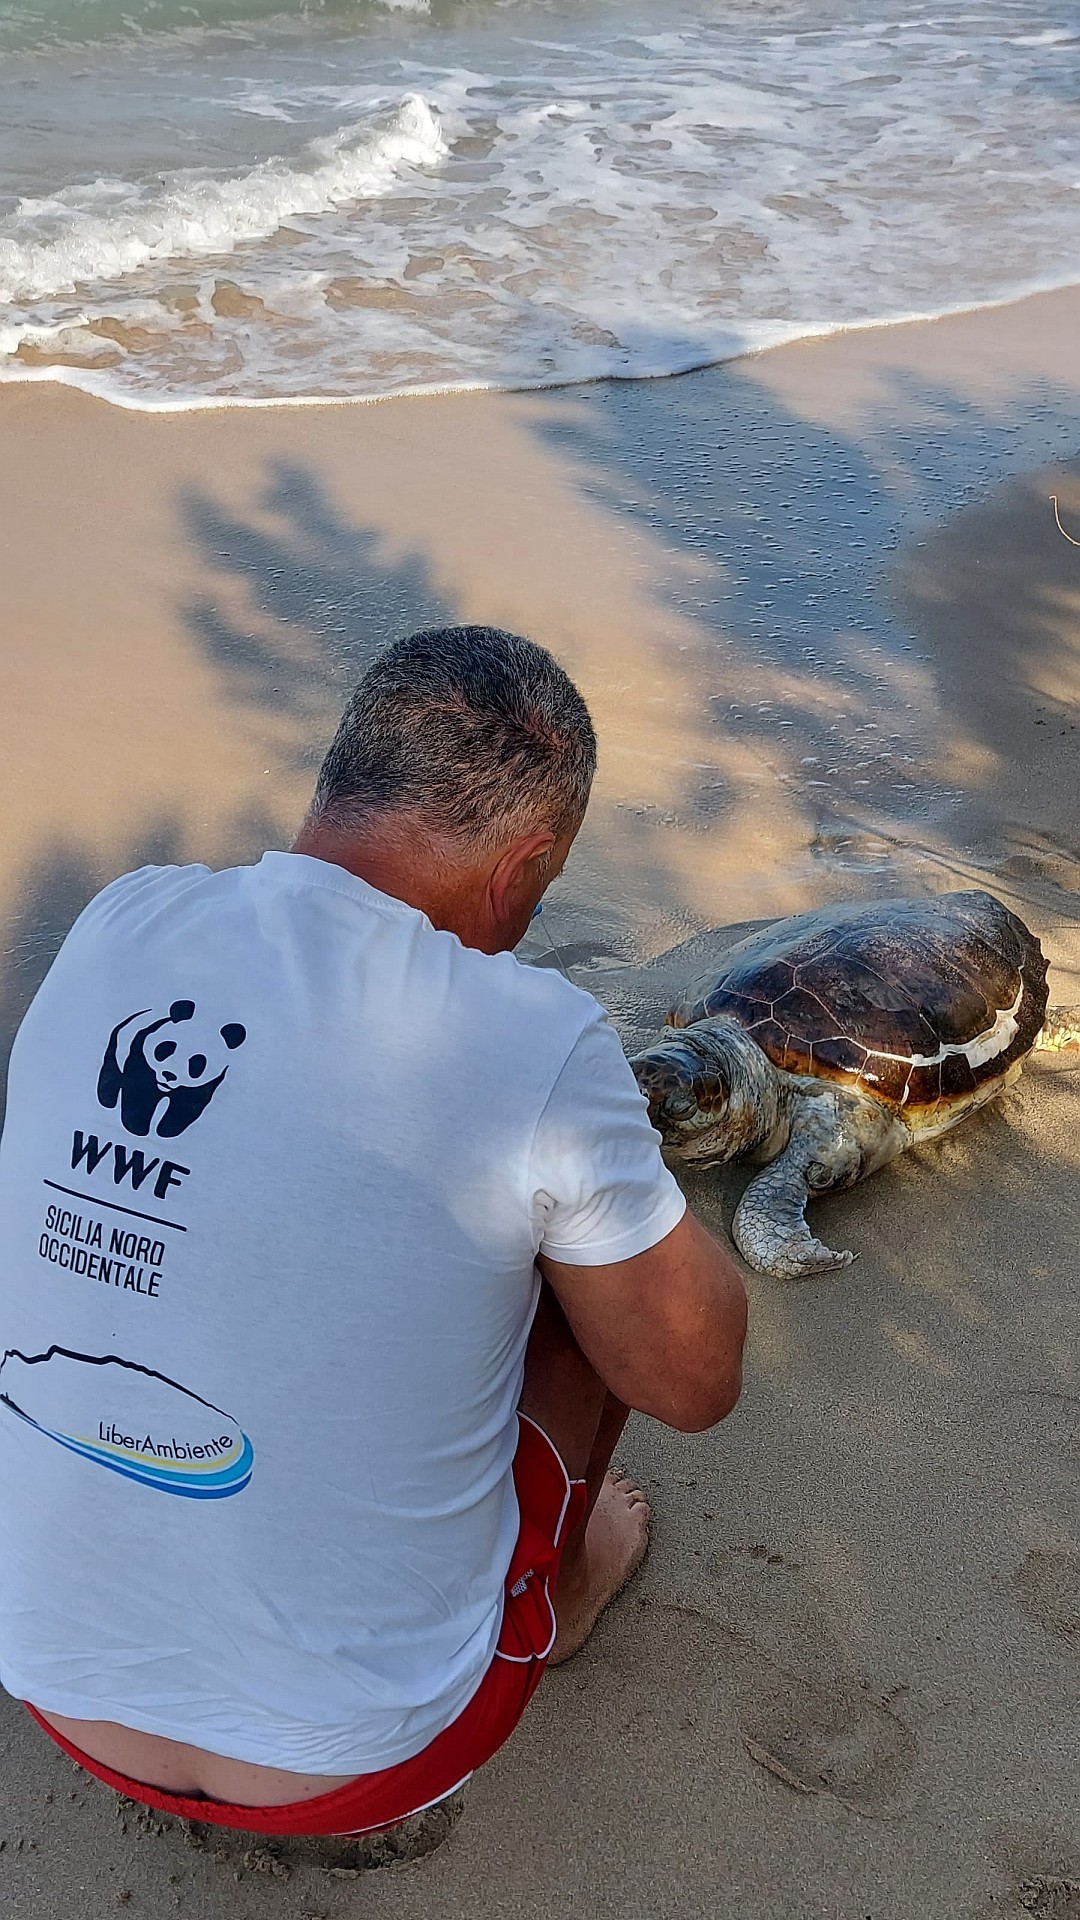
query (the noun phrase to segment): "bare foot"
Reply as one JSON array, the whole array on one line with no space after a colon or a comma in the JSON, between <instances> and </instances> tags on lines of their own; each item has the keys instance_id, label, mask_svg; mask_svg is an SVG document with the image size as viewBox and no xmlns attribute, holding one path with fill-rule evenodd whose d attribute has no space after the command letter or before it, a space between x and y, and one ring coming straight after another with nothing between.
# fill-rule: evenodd
<instances>
[{"instance_id":1,"label":"bare foot","mask_svg":"<svg viewBox=\"0 0 1080 1920\"><path fill-rule=\"evenodd\" d=\"M584 1543L573 1556L565 1556L554 1596L558 1631L548 1665L558 1665L575 1654L585 1642L603 1610L619 1594L642 1563L648 1547L651 1510L641 1490L620 1470L608 1472L586 1528Z\"/></svg>"}]
</instances>

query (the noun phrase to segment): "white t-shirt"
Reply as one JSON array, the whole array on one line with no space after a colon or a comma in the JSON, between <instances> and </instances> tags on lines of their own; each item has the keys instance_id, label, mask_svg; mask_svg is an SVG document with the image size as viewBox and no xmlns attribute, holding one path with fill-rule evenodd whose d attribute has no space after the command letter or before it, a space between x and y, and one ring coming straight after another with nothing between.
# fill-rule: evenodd
<instances>
[{"instance_id":1,"label":"white t-shirt","mask_svg":"<svg viewBox=\"0 0 1080 1920\"><path fill-rule=\"evenodd\" d=\"M13 1048L0 1177L0 1679L9 1692L57 1714L110 1720L242 1760L312 1773L370 1772L413 1756L454 1719L475 1692L493 1654L518 1517L511 1474L525 1348L539 1290L534 1255L599 1266L646 1251L675 1227L685 1208L616 1037L595 1001L553 973L478 953L334 864L275 851L250 869L146 868L107 887L79 917L25 1019Z\"/></svg>"}]
</instances>

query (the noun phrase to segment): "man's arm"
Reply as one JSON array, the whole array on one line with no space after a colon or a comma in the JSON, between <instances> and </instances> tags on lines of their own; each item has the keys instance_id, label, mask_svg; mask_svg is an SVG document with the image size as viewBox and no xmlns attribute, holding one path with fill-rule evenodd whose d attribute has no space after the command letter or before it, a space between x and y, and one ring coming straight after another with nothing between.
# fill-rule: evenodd
<instances>
[{"instance_id":1,"label":"man's arm","mask_svg":"<svg viewBox=\"0 0 1080 1920\"><path fill-rule=\"evenodd\" d=\"M675 1228L653 1248L626 1260L605 1266L565 1264L541 1255L538 1265L558 1298L580 1348L610 1392L631 1407L685 1433L701 1431L718 1423L732 1410L740 1394L747 1313L745 1290L731 1259L688 1210Z\"/></svg>"}]
</instances>

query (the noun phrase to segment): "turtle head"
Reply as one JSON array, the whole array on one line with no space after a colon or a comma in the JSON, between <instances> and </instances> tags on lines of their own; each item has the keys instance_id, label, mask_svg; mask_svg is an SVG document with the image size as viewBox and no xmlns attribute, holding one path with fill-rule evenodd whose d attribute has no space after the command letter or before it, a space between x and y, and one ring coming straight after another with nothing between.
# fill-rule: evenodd
<instances>
[{"instance_id":1,"label":"turtle head","mask_svg":"<svg viewBox=\"0 0 1080 1920\"><path fill-rule=\"evenodd\" d=\"M782 1086L778 1072L746 1030L735 1020L722 1014L681 1028L665 1027L651 1046L632 1058L630 1063L649 1106L650 1119L661 1135L664 1149L672 1158L699 1164L719 1164L752 1152L775 1134L783 1119Z\"/></svg>"}]
</instances>

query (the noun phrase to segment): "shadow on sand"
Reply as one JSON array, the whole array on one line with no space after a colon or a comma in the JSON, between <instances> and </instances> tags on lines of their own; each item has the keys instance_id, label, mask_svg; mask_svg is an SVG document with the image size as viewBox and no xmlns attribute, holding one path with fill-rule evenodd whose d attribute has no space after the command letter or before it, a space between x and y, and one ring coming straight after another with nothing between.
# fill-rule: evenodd
<instances>
[{"instance_id":1,"label":"shadow on sand","mask_svg":"<svg viewBox=\"0 0 1080 1920\"><path fill-rule=\"evenodd\" d=\"M851 1272L798 1288L750 1278L753 1332L746 1400L719 1438L681 1437L639 1423L632 1444L660 1495L662 1551L575 1666L548 1683L514 1743L476 1783L469 1835L382 1896L386 1920L403 1920L465 1898L476 1919L506 1910L506 1859L515 1861L514 1905L522 1912L571 1912L587 1897L582 1859L600 1860L610 1913L652 1910L715 1914L791 1912L790 1889L809 1889L802 1910L880 1913L980 1912L1036 1865L1067 1873L1076 1747L1061 1734L1074 1673L1076 1370L1074 1244L1080 1078L1033 1068L1004 1104L818 1212L818 1230L863 1254ZM986 799L1032 751L976 685L980 673L1044 700L1076 670L1074 550L1038 542L1017 571L1003 557L980 604L993 629L985 657L950 646L958 600L978 593L946 531L926 534L948 505L1048 453L1044 415L1061 398L1040 388L992 419L933 387L897 393L896 413L915 422L872 449L790 417L747 375L734 371L648 386L599 388L559 403L540 432L570 463L583 494L645 527L655 544L655 602L685 624L687 653L657 664L715 757L675 781L674 832L734 833L729 765L748 753L760 765L762 806L774 790L801 818L820 893L966 883L1026 824L1019 800L976 834L964 805ZM258 513L245 521L221 509L210 485L180 503L208 583L187 614L192 638L240 709L273 718L279 769L313 768L350 683L379 647L406 629L455 617L420 554L386 555L375 530L345 521L311 468L274 466ZM191 857L188 822L144 820L117 844L42 848L3 929L0 1031L4 1047L73 916L102 881L136 863ZM1055 867L1011 874L1009 890L1067 927L1077 922L1076 843L1055 830ZM630 818L614 823L605 858L684 906L682 872ZM882 564L920 521L927 540L914 590L931 642L879 605ZM630 1031L663 1006L663 965L596 976ZM207 1865L166 1854L206 1915L265 1910ZM281 828L254 807L202 853L216 864L252 858ZM691 1201L722 1231L742 1177L687 1181ZM711 1809L733 1810L739 1857L724 1853ZM47 1756L58 1800L70 1789L66 1762ZM622 1843L646 1819L648 1852ZM31 1871L8 1859L16 1897Z\"/></svg>"}]
</instances>

